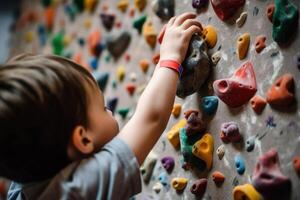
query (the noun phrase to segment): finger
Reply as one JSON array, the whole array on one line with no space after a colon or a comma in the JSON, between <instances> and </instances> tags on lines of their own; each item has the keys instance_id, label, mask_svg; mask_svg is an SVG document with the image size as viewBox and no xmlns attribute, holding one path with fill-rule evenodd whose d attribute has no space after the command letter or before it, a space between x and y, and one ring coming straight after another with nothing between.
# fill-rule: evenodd
<instances>
[{"instance_id":1,"label":"finger","mask_svg":"<svg viewBox=\"0 0 300 200\"><path fill-rule=\"evenodd\" d=\"M188 39L190 39L192 35L196 33L201 34L202 30L199 26L194 25L190 26L187 30L186 28L185 32L187 35Z\"/></svg>"},{"instance_id":2,"label":"finger","mask_svg":"<svg viewBox=\"0 0 300 200\"><path fill-rule=\"evenodd\" d=\"M192 26L192 25L196 25L197 26L202 30L203 29L201 24L198 20L194 19L188 19L184 21L182 25L182 26L185 30Z\"/></svg>"},{"instance_id":3,"label":"finger","mask_svg":"<svg viewBox=\"0 0 300 200\"><path fill-rule=\"evenodd\" d=\"M167 24L169 26L173 25L173 24L176 19L176 17L175 16L171 18Z\"/></svg>"},{"instance_id":4,"label":"finger","mask_svg":"<svg viewBox=\"0 0 300 200\"><path fill-rule=\"evenodd\" d=\"M196 14L189 12L182 14L176 18L175 22L174 20L174 25L178 25L177 26L181 25L184 21L188 19L195 18L196 16Z\"/></svg>"},{"instance_id":5,"label":"finger","mask_svg":"<svg viewBox=\"0 0 300 200\"><path fill-rule=\"evenodd\" d=\"M159 44L161 44L164 36L167 25L164 25L161 31L158 36L158 40Z\"/></svg>"}]
</instances>

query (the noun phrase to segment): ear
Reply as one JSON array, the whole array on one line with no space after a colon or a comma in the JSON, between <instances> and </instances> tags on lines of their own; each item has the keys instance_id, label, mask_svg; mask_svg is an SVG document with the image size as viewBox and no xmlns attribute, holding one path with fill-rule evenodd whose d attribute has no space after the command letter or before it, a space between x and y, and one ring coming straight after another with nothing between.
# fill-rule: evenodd
<instances>
[{"instance_id":1,"label":"ear","mask_svg":"<svg viewBox=\"0 0 300 200\"><path fill-rule=\"evenodd\" d=\"M93 152L94 150L94 145L92 137L87 133L86 128L81 125L79 125L74 128L71 139L72 139L73 146L74 146L76 150L83 154L89 154Z\"/></svg>"}]
</instances>

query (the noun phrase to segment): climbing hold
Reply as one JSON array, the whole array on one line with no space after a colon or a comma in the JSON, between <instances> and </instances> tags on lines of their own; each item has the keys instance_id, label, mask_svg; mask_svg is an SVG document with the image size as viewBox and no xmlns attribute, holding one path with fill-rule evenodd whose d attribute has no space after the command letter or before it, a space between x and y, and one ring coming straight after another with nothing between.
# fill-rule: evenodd
<instances>
[{"instance_id":1,"label":"climbing hold","mask_svg":"<svg viewBox=\"0 0 300 200\"><path fill-rule=\"evenodd\" d=\"M164 186L167 186L169 182L168 177L168 176L165 172L161 172L159 176L158 177L159 182Z\"/></svg>"},{"instance_id":2,"label":"climbing hold","mask_svg":"<svg viewBox=\"0 0 300 200\"><path fill-rule=\"evenodd\" d=\"M275 0L275 8L273 16L273 25L272 36L274 40L278 43L285 43L293 34L297 32L298 22L298 11L297 7L288 0Z\"/></svg>"},{"instance_id":3,"label":"climbing hold","mask_svg":"<svg viewBox=\"0 0 300 200\"><path fill-rule=\"evenodd\" d=\"M112 28L114 24L115 20L115 15L113 14L105 13L101 13L100 16L102 23L104 27L107 31L110 31Z\"/></svg>"},{"instance_id":4,"label":"climbing hold","mask_svg":"<svg viewBox=\"0 0 300 200\"><path fill-rule=\"evenodd\" d=\"M129 0L119 0L118 4L117 2L117 7L121 12L125 12L126 11L129 4Z\"/></svg>"},{"instance_id":5,"label":"climbing hold","mask_svg":"<svg viewBox=\"0 0 300 200\"><path fill-rule=\"evenodd\" d=\"M215 114L216 111L218 107L218 98L215 96L205 96L207 97L203 97L201 101L201 106L203 113L210 116L214 114Z\"/></svg>"},{"instance_id":6,"label":"climbing hold","mask_svg":"<svg viewBox=\"0 0 300 200\"><path fill-rule=\"evenodd\" d=\"M65 7L65 11L69 17L69 18L72 23L75 19L76 15L78 12L78 10L76 6L72 4L67 5Z\"/></svg>"},{"instance_id":7,"label":"climbing hold","mask_svg":"<svg viewBox=\"0 0 300 200\"><path fill-rule=\"evenodd\" d=\"M147 183L149 182L153 172L155 165L157 161L157 155L155 153L151 152L150 152L141 166L140 169L144 182Z\"/></svg>"},{"instance_id":8,"label":"climbing hold","mask_svg":"<svg viewBox=\"0 0 300 200\"><path fill-rule=\"evenodd\" d=\"M249 153L250 152L254 149L255 145L255 138L253 137L249 137L246 141L246 149Z\"/></svg>"},{"instance_id":9,"label":"climbing hold","mask_svg":"<svg viewBox=\"0 0 300 200\"><path fill-rule=\"evenodd\" d=\"M200 117L198 117L198 111L194 110L189 110L184 113L187 123L185 127L186 128L186 132L187 136L191 136L197 133L198 134L203 133L204 130L205 132L206 126L206 125Z\"/></svg>"},{"instance_id":10,"label":"climbing hold","mask_svg":"<svg viewBox=\"0 0 300 200\"><path fill-rule=\"evenodd\" d=\"M241 140L241 136L239 131L238 124L235 122L226 122L221 125L221 131L220 136L221 140L225 143L234 142L232 143L239 142Z\"/></svg>"},{"instance_id":11,"label":"climbing hold","mask_svg":"<svg viewBox=\"0 0 300 200\"><path fill-rule=\"evenodd\" d=\"M224 174L218 171L214 171L212 174L212 178L216 185L219 186L224 182L225 178L225 176L223 175Z\"/></svg>"},{"instance_id":12,"label":"climbing hold","mask_svg":"<svg viewBox=\"0 0 300 200\"><path fill-rule=\"evenodd\" d=\"M52 6L50 6L46 8L44 12L45 22L46 29L49 31L53 31L52 30L54 24L54 22L56 15L56 9Z\"/></svg>"},{"instance_id":13,"label":"climbing hold","mask_svg":"<svg viewBox=\"0 0 300 200\"><path fill-rule=\"evenodd\" d=\"M266 9L266 13L268 18L270 21L271 22L273 22L273 15L275 10L275 6L274 3L272 3L268 5Z\"/></svg>"},{"instance_id":14,"label":"climbing hold","mask_svg":"<svg viewBox=\"0 0 300 200\"><path fill-rule=\"evenodd\" d=\"M100 43L101 39L101 34L99 30L95 30L95 31L90 32L89 36L88 34L87 42L90 54L97 57L99 56L102 50Z\"/></svg>"},{"instance_id":15,"label":"climbing hold","mask_svg":"<svg viewBox=\"0 0 300 200\"><path fill-rule=\"evenodd\" d=\"M143 15L133 21L133 27L139 32L137 33L141 33L142 29L143 26L146 21L147 17L147 15Z\"/></svg>"},{"instance_id":16,"label":"climbing hold","mask_svg":"<svg viewBox=\"0 0 300 200\"><path fill-rule=\"evenodd\" d=\"M234 159L235 163L235 166L238 173L239 174L241 175L244 174L245 170L245 162L242 156L240 155L236 155Z\"/></svg>"},{"instance_id":17,"label":"climbing hold","mask_svg":"<svg viewBox=\"0 0 300 200\"><path fill-rule=\"evenodd\" d=\"M95 9L98 3L98 0L84 0L84 6L86 10L90 12L94 12Z\"/></svg>"},{"instance_id":18,"label":"climbing hold","mask_svg":"<svg viewBox=\"0 0 300 200\"><path fill-rule=\"evenodd\" d=\"M180 148L183 158L183 163L185 163L193 165L202 170L204 170L206 166L205 162L194 155L192 151L193 147L193 144L198 140L198 136L196 137L189 137L187 136L185 128L181 128L179 132L180 142Z\"/></svg>"},{"instance_id":19,"label":"climbing hold","mask_svg":"<svg viewBox=\"0 0 300 200\"><path fill-rule=\"evenodd\" d=\"M196 180L193 184L190 189L191 193L192 193L197 196L200 197L202 197L204 194L206 190L207 184L207 180L206 178L203 178Z\"/></svg>"},{"instance_id":20,"label":"climbing hold","mask_svg":"<svg viewBox=\"0 0 300 200\"><path fill-rule=\"evenodd\" d=\"M73 36L68 35L64 35L63 41L63 45L66 46L67 46L71 43L73 38L71 37Z\"/></svg>"},{"instance_id":21,"label":"climbing hold","mask_svg":"<svg viewBox=\"0 0 300 200\"><path fill-rule=\"evenodd\" d=\"M107 49L112 56L116 59L120 57L127 48L128 47L131 40L131 36L129 32L124 31L118 36L112 36L108 38L106 43Z\"/></svg>"},{"instance_id":22,"label":"climbing hold","mask_svg":"<svg viewBox=\"0 0 300 200\"><path fill-rule=\"evenodd\" d=\"M250 41L250 34L248 33L246 33L242 35L238 38L237 45L237 51L238 57L241 61L242 60L246 57L249 47Z\"/></svg>"},{"instance_id":23,"label":"climbing hold","mask_svg":"<svg viewBox=\"0 0 300 200\"><path fill-rule=\"evenodd\" d=\"M133 73L130 73L129 78L130 76L130 80L133 82L136 82L137 78L137 74L135 72L131 72Z\"/></svg>"},{"instance_id":24,"label":"climbing hold","mask_svg":"<svg viewBox=\"0 0 300 200\"><path fill-rule=\"evenodd\" d=\"M116 108L118 103L118 99L119 98L116 97L108 99L107 104L107 109L111 111L113 114L115 112L115 108Z\"/></svg>"},{"instance_id":25,"label":"climbing hold","mask_svg":"<svg viewBox=\"0 0 300 200\"><path fill-rule=\"evenodd\" d=\"M145 6L146 6L147 0L134 0L135 6L140 12L144 10Z\"/></svg>"},{"instance_id":26,"label":"climbing hold","mask_svg":"<svg viewBox=\"0 0 300 200\"><path fill-rule=\"evenodd\" d=\"M211 57L212 63L215 65L218 63L221 58L221 52L219 51L215 52Z\"/></svg>"},{"instance_id":27,"label":"climbing hold","mask_svg":"<svg viewBox=\"0 0 300 200\"><path fill-rule=\"evenodd\" d=\"M82 66L89 71L91 70L90 67L86 62L83 57L83 55L82 51L79 52L73 55L72 60L76 63Z\"/></svg>"},{"instance_id":28,"label":"climbing hold","mask_svg":"<svg viewBox=\"0 0 300 200\"><path fill-rule=\"evenodd\" d=\"M153 65L154 63L155 65L158 64L160 58L160 54L159 53L155 53L152 58Z\"/></svg>"},{"instance_id":29,"label":"climbing hold","mask_svg":"<svg viewBox=\"0 0 300 200\"><path fill-rule=\"evenodd\" d=\"M171 173L173 169L175 164L174 159L174 158L170 156L166 156L162 158L161 161L161 162L163 166L167 172Z\"/></svg>"},{"instance_id":30,"label":"climbing hold","mask_svg":"<svg viewBox=\"0 0 300 200\"><path fill-rule=\"evenodd\" d=\"M187 185L188 179L184 178L173 178L171 182L172 187L177 191L181 191L185 189L186 185Z\"/></svg>"},{"instance_id":31,"label":"climbing hold","mask_svg":"<svg viewBox=\"0 0 300 200\"><path fill-rule=\"evenodd\" d=\"M265 45L266 37L263 35L259 35L261 36L256 37L255 42L255 49L257 53L259 53L267 46Z\"/></svg>"},{"instance_id":32,"label":"climbing hold","mask_svg":"<svg viewBox=\"0 0 300 200\"><path fill-rule=\"evenodd\" d=\"M52 40L52 46L53 54L58 55L62 55L64 48L63 40L64 36L65 35L61 32L59 32L55 34Z\"/></svg>"},{"instance_id":33,"label":"climbing hold","mask_svg":"<svg viewBox=\"0 0 300 200\"><path fill-rule=\"evenodd\" d=\"M96 70L98 67L99 60L98 57L95 57L91 59L89 63L93 70Z\"/></svg>"},{"instance_id":34,"label":"climbing hold","mask_svg":"<svg viewBox=\"0 0 300 200\"><path fill-rule=\"evenodd\" d=\"M92 23L91 18L86 18L83 23L83 24L86 29L90 29L92 25Z\"/></svg>"},{"instance_id":35,"label":"climbing hold","mask_svg":"<svg viewBox=\"0 0 300 200\"><path fill-rule=\"evenodd\" d=\"M298 53L295 57L296 66L297 66L300 71L300 53Z\"/></svg>"},{"instance_id":36,"label":"climbing hold","mask_svg":"<svg viewBox=\"0 0 300 200\"><path fill-rule=\"evenodd\" d=\"M213 138L210 134L206 133L206 134L202 136L202 138L193 145L192 153L197 157L204 161L206 164L207 169L211 169L212 165L213 157L213 152L214 142Z\"/></svg>"},{"instance_id":37,"label":"climbing hold","mask_svg":"<svg viewBox=\"0 0 300 200\"><path fill-rule=\"evenodd\" d=\"M109 74L108 72L104 73L100 73L99 71L95 71L94 73L93 71L93 76L97 82L99 87L100 87L101 91L103 91L104 92L109 78Z\"/></svg>"},{"instance_id":38,"label":"climbing hold","mask_svg":"<svg viewBox=\"0 0 300 200\"><path fill-rule=\"evenodd\" d=\"M284 74L275 81L275 82L267 92L267 99L266 99L269 104L276 107L285 106L287 106L291 104L295 99L294 88L295 90L294 80L293 76L290 74Z\"/></svg>"},{"instance_id":39,"label":"climbing hold","mask_svg":"<svg viewBox=\"0 0 300 200\"><path fill-rule=\"evenodd\" d=\"M260 114L263 110L265 107L267 103L265 99L258 95L255 95L250 101L252 109L258 114Z\"/></svg>"},{"instance_id":40,"label":"climbing hold","mask_svg":"<svg viewBox=\"0 0 300 200\"><path fill-rule=\"evenodd\" d=\"M174 16L175 10L175 1L173 0L153 0L152 3L152 7L154 12L162 21L166 21L170 19L170 18Z\"/></svg>"},{"instance_id":41,"label":"climbing hold","mask_svg":"<svg viewBox=\"0 0 300 200\"><path fill-rule=\"evenodd\" d=\"M181 112L181 104L177 103L176 102L173 106L172 113L175 118L178 118Z\"/></svg>"},{"instance_id":42,"label":"climbing hold","mask_svg":"<svg viewBox=\"0 0 300 200\"><path fill-rule=\"evenodd\" d=\"M300 156L295 156L293 160L293 166L295 170L299 177L300 175Z\"/></svg>"},{"instance_id":43,"label":"climbing hold","mask_svg":"<svg viewBox=\"0 0 300 200\"><path fill-rule=\"evenodd\" d=\"M140 59L139 65L142 71L145 73L147 72L149 67L149 63L147 59L142 59L141 61Z\"/></svg>"},{"instance_id":44,"label":"climbing hold","mask_svg":"<svg viewBox=\"0 0 300 200\"><path fill-rule=\"evenodd\" d=\"M134 17L135 13L135 9L133 8L131 8L129 12L129 16L132 17Z\"/></svg>"},{"instance_id":45,"label":"climbing hold","mask_svg":"<svg viewBox=\"0 0 300 200\"><path fill-rule=\"evenodd\" d=\"M126 89L129 95L132 96L133 96L134 93L136 88L136 85L132 83L128 83L126 86Z\"/></svg>"},{"instance_id":46,"label":"climbing hold","mask_svg":"<svg viewBox=\"0 0 300 200\"><path fill-rule=\"evenodd\" d=\"M125 53L125 55L124 56L126 61L129 62L131 59L131 57L129 53Z\"/></svg>"},{"instance_id":47,"label":"climbing hold","mask_svg":"<svg viewBox=\"0 0 300 200\"><path fill-rule=\"evenodd\" d=\"M177 148L178 147L180 143L179 136L179 132L180 128L182 128L186 125L186 121L185 119L181 119L177 124L175 124L167 134L167 137L170 143L171 143L174 148Z\"/></svg>"},{"instance_id":48,"label":"climbing hold","mask_svg":"<svg viewBox=\"0 0 300 200\"><path fill-rule=\"evenodd\" d=\"M152 189L157 193L160 193L161 189L162 191L163 185L160 183L162 182L157 182L153 185Z\"/></svg>"},{"instance_id":49,"label":"climbing hold","mask_svg":"<svg viewBox=\"0 0 300 200\"><path fill-rule=\"evenodd\" d=\"M236 21L236 23L238 27L242 27L245 22L247 18L247 12L243 12L243 14L242 12L240 16Z\"/></svg>"},{"instance_id":50,"label":"climbing hold","mask_svg":"<svg viewBox=\"0 0 300 200\"><path fill-rule=\"evenodd\" d=\"M207 5L208 1L209 0L193 0L192 3L192 7L196 9L199 9Z\"/></svg>"},{"instance_id":51,"label":"climbing hold","mask_svg":"<svg viewBox=\"0 0 300 200\"><path fill-rule=\"evenodd\" d=\"M224 21L226 20L235 14L236 11L245 4L245 0L211 0L211 3L215 12L220 19Z\"/></svg>"},{"instance_id":52,"label":"climbing hold","mask_svg":"<svg viewBox=\"0 0 300 200\"><path fill-rule=\"evenodd\" d=\"M262 196L259 194L251 184L243 184L245 185L240 185L235 187L233 191L233 199L236 200L263 200Z\"/></svg>"},{"instance_id":53,"label":"climbing hold","mask_svg":"<svg viewBox=\"0 0 300 200\"><path fill-rule=\"evenodd\" d=\"M224 145L220 145L217 149L216 152L220 160L222 159L225 154L225 146Z\"/></svg>"},{"instance_id":54,"label":"climbing hold","mask_svg":"<svg viewBox=\"0 0 300 200\"><path fill-rule=\"evenodd\" d=\"M116 73L117 79L120 83L121 82L124 80L125 76L125 67L122 65L118 67Z\"/></svg>"},{"instance_id":55,"label":"climbing hold","mask_svg":"<svg viewBox=\"0 0 300 200\"><path fill-rule=\"evenodd\" d=\"M81 11L79 12L83 11L84 7L84 0L73 0L74 5L76 6L77 10Z\"/></svg>"},{"instance_id":56,"label":"climbing hold","mask_svg":"<svg viewBox=\"0 0 300 200\"><path fill-rule=\"evenodd\" d=\"M290 191L291 187L291 182L289 178L283 175L281 171L280 170L279 160L277 151L275 149L271 149L259 158L254 170L253 175L252 183L256 190L263 196L265 200L278 199L284 199L281 195L285 195Z\"/></svg>"},{"instance_id":57,"label":"climbing hold","mask_svg":"<svg viewBox=\"0 0 300 200\"><path fill-rule=\"evenodd\" d=\"M210 25L209 25L205 27L204 28L202 32L202 36L206 43L208 48L214 48L215 44L216 46L217 40L217 33L215 27L214 27Z\"/></svg>"},{"instance_id":58,"label":"climbing hold","mask_svg":"<svg viewBox=\"0 0 300 200\"><path fill-rule=\"evenodd\" d=\"M130 109L128 108L121 108L117 110L118 114L122 117L123 120L126 118L128 113L129 113Z\"/></svg>"},{"instance_id":59,"label":"climbing hold","mask_svg":"<svg viewBox=\"0 0 300 200\"><path fill-rule=\"evenodd\" d=\"M183 98L192 94L195 92L199 91L201 87L207 79L210 73L211 68L210 64L210 60L207 54L207 47L205 41L201 37L197 35L193 35L189 44L186 56L182 64L184 70L181 76L178 84L176 93L178 97Z\"/></svg>"},{"instance_id":60,"label":"climbing hold","mask_svg":"<svg viewBox=\"0 0 300 200\"><path fill-rule=\"evenodd\" d=\"M38 27L39 45L40 44L42 46L46 45L47 39L46 27L42 24L41 23Z\"/></svg>"},{"instance_id":61,"label":"climbing hold","mask_svg":"<svg viewBox=\"0 0 300 200\"><path fill-rule=\"evenodd\" d=\"M30 31L27 31L24 36L24 40L28 43L32 42L34 38L34 32Z\"/></svg>"},{"instance_id":62,"label":"climbing hold","mask_svg":"<svg viewBox=\"0 0 300 200\"><path fill-rule=\"evenodd\" d=\"M242 66L236 70L231 78L226 79L222 79L214 81L213 86L215 92L220 99L229 106L232 107L238 107L244 104L250 100L256 92L257 91L256 86L256 79L253 67L252 62L248 61L241 65Z\"/></svg>"},{"instance_id":63,"label":"climbing hold","mask_svg":"<svg viewBox=\"0 0 300 200\"><path fill-rule=\"evenodd\" d=\"M143 26L142 33L143 31L143 35L146 41L151 48L154 48L156 46L156 42L157 34L155 31L154 27L151 21L150 22L149 20L145 22Z\"/></svg>"}]
</instances>

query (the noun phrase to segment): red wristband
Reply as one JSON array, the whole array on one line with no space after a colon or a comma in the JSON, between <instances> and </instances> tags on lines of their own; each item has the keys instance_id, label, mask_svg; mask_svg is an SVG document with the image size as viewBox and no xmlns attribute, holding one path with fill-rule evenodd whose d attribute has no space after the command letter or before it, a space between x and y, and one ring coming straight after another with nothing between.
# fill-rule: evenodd
<instances>
[{"instance_id":1,"label":"red wristband","mask_svg":"<svg viewBox=\"0 0 300 200\"><path fill-rule=\"evenodd\" d=\"M166 67L174 70L178 72L179 76L181 76L183 69L181 65L176 61L172 60L162 60L161 62L160 60L160 65L158 66L162 67Z\"/></svg>"}]
</instances>

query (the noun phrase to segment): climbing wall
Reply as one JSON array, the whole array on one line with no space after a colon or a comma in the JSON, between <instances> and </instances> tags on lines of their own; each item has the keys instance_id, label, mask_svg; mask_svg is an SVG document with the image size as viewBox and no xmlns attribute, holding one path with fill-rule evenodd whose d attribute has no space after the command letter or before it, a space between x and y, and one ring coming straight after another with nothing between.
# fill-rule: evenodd
<instances>
[{"instance_id":1,"label":"climbing wall","mask_svg":"<svg viewBox=\"0 0 300 200\"><path fill-rule=\"evenodd\" d=\"M200 87L203 81L202 75L185 75L196 79L196 86L188 92L178 91L178 95L185 98L176 97L173 111L166 129L141 168L143 180L143 191L135 199L232 199L234 190L235 199L280 199L300 199L300 174L299 170L300 160L300 112L298 107L300 83L298 79L300 74L300 41L298 24L299 18L296 9L300 7L299 0L275 0L276 6L272 6L274 0L193 0L175 0L174 5L174 14L178 15L187 11L197 12L197 17L205 29L199 39L205 47L200 51L209 61L209 75L207 81ZM128 121L134 112L139 97L151 77L158 59L159 45L157 37L164 24L172 14L172 0L147 1L143 6L143 0L102 0L46 1L23 1L21 11L13 28L14 37L11 44L11 56L22 52L43 53L52 53L71 58L91 71L104 92L107 105L115 111L115 115L121 127ZM7 185L3 180L0 187L3 191ZM181 80L184 89L190 84ZM203 67L196 64L195 69ZM165 3L167 8L161 8ZM187 62L187 68L191 65Z\"/></svg>"}]
</instances>

